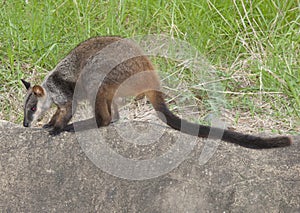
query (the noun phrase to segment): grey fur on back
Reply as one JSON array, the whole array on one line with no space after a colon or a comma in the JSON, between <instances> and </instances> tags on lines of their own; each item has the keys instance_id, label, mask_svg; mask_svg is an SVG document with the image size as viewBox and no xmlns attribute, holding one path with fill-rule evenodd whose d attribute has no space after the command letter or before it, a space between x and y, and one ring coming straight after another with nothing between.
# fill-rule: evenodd
<instances>
[{"instance_id":1,"label":"grey fur on back","mask_svg":"<svg viewBox=\"0 0 300 213\"><path fill-rule=\"evenodd\" d=\"M55 104L64 104L69 101L72 101L75 87L76 84L82 71L86 65L92 62L93 67L89 67L93 73L97 68L92 61L96 53L98 52L108 45L112 43L121 39L120 37L96 37L88 40L80 44L67 55L46 77L42 85L46 90L48 94Z\"/></svg>"}]
</instances>

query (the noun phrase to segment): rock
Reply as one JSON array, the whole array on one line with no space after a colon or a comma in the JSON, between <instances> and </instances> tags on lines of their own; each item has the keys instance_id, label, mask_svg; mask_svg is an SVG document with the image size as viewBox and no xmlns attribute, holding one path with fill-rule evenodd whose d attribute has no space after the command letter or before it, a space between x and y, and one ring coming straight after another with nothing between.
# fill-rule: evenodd
<instances>
[{"instance_id":1,"label":"rock","mask_svg":"<svg viewBox=\"0 0 300 213\"><path fill-rule=\"evenodd\" d=\"M294 136L294 143L291 147L266 150L253 150L222 142L198 139L194 137L188 136L184 139L188 145L179 144L180 132L159 126L155 126L158 141L138 144L138 141L144 140L135 135L127 136L131 140L124 139L123 132L117 131L126 129L129 124L119 123L97 130L100 140L99 145L104 141L100 148L82 139L93 135L90 130L79 134L69 133L63 133L55 137L50 137L45 130L24 128L5 122L0 122L1 160L0 205L1 212L177 212L300 212L300 136ZM142 132L154 124L130 123L131 127L135 128L138 132ZM180 153L177 157L168 156L163 160L159 158L170 151ZM110 157L113 152L124 157L122 161ZM143 163L149 161L148 168L142 168ZM178 157L183 157L177 163ZM181 149L186 151L180 154ZM128 160L132 165L126 164Z\"/></svg>"}]
</instances>

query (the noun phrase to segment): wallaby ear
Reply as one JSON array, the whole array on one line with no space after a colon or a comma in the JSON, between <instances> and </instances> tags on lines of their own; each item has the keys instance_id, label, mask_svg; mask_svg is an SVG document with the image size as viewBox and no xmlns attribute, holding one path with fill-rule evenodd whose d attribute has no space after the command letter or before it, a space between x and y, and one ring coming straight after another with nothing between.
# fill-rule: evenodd
<instances>
[{"instance_id":1,"label":"wallaby ear","mask_svg":"<svg viewBox=\"0 0 300 213\"><path fill-rule=\"evenodd\" d=\"M35 96L39 97L43 97L45 95L45 91L44 90L41 86L37 85L36 85L34 86L33 86L32 90Z\"/></svg>"},{"instance_id":2,"label":"wallaby ear","mask_svg":"<svg viewBox=\"0 0 300 213\"><path fill-rule=\"evenodd\" d=\"M22 83L23 83L27 90L31 87L31 84L28 82L22 79L21 78Z\"/></svg>"}]
</instances>

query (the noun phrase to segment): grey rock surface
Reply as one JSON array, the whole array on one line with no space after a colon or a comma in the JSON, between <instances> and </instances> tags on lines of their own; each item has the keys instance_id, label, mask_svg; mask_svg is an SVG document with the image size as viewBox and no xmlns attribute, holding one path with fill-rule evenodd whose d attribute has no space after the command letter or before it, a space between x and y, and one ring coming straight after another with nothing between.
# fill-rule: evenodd
<instances>
[{"instance_id":1,"label":"grey rock surface","mask_svg":"<svg viewBox=\"0 0 300 213\"><path fill-rule=\"evenodd\" d=\"M199 163L204 146L209 142L198 138L197 143L181 164L171 171L154 178L141 180L133 180L121 178L107 173L95 165L87 156L74 133L64 133L52 138L45 130L23 128L8 123L0 122L0 178L0 212L300 212L300 136L295 136L293 145L287 148L264 150L252 150L221 142L212 156L205 164ZM99 129L99 133L107 139L111 148L122 155L139 161L160 155L170 148L180 133L160 127L164 134L157 143L145 144L140 145L124 142L112 125L106 128ZM89 135L89 130L83 134Z\"/></svg>"}]
</instances>

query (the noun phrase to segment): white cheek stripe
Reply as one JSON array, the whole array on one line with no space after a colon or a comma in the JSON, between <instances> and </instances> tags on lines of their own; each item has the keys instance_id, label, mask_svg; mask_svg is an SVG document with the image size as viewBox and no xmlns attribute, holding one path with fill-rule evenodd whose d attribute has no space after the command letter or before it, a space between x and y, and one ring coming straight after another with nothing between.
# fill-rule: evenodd
<instances>
[{"instance_id":1,"label":"white cheek stripe","mask_svg":"<svg viewBox=\"0 0 300 213\"><path fill-rule=\"evenodd\" d=\"M42 117L43 117L44 113L51 107L52 102L45 89L45 93L44 97L40 98L38 98L37 109L35 113L33 115L33 121L31 122L34 122Z\"/></svg>"},{"instance_id":2,"label":"white cheek stripe","mask_svg":"<svg viewBox=\"0 0 300 213\"><path fill-rule=\"evenodd\" d=\"M33 123L40 118L41 112L41 107L39 106L37 106L37 110L36 111L33 115L33 118L32 123Z\"/></svg>"}]
</instances>

